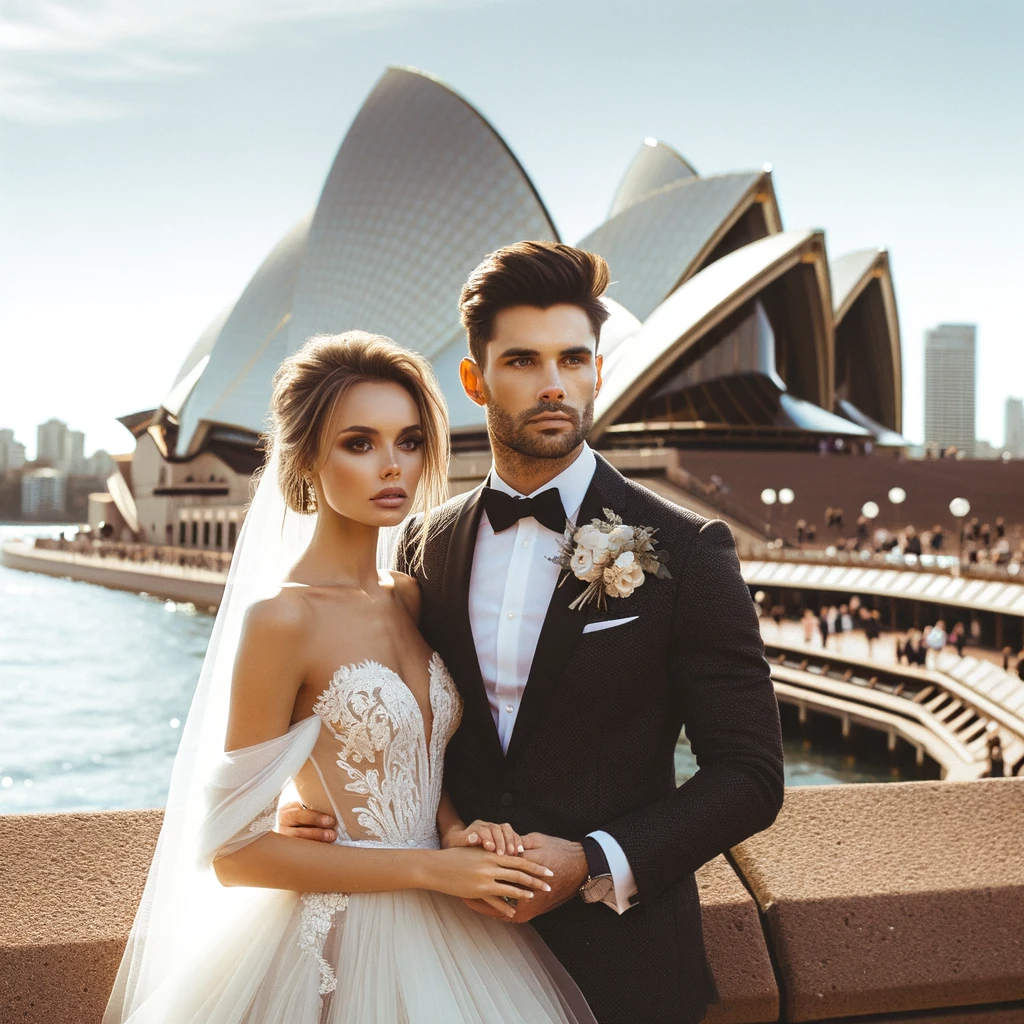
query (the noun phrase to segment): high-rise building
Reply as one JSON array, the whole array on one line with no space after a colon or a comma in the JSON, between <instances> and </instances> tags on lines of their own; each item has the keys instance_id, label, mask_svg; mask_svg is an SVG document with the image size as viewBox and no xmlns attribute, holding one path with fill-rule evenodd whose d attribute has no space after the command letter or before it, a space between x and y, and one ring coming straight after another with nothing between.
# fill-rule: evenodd
<instances>
[{"instance_id":1,"label":"high-rise building","mask_svg":"<svg viewBox=\"0 0 1024 1024\"><path fill-rule=\"evenodd\" d=\"M52 516L62 516L66 509L66 477L61 471L49 468L27 471L21 478L21 505L22 515L27 518L43 519Z\"/></svg>"},{"instance_id":2,"label":"high-rise building","mask_svg":"<svg viewBox=\"0 0 1024 1024\"><path fill-rule=\"evenodd\" d=\"M925 332L925 444L941 451L953 446L971 458L975 452L976 334L976 324L943 324Z\"/></svg>"},{"instance_id":3,"label":"high-rise building","mask_svg":"<svg viewBox=\"0 0 1024 1024\"><path fill-rule=\"evenodd\" d=\"M64 464L68 432L66 423L56 419L51 419L37 427L37 448L36 457L37 461L49 463L51 467L58 468Z\"/></svg>"},{"instance_id":4,"label":"high-rise building","mask_svg":"<svg viewBox=\"0 0 1024 1024\"><path fill-rule=\"evenodd\" d=\"M1004 447L1014 458L1024 458L1024 400L1020 397L1009 397L1006 399L1005 412Z\"/></svg>"},{"instance_id":5,"label":"high-rise building","mask_svg":"<svg viewBox=\"0 0 1024 1024\"><path fill-rule=\"evenodd\" d=\"M21 469L25 463L25 446L19 442L15 440L13 429L0 429L0 473Z\"/></svg>"},{"instance_id":6,"label":"high-rise building","mask_svg":"<svg viewBox=\"0 0 1024 1024\"><path fill-rule=\"evenodd\" d=\"M64 453L61 468L69 474L82 474L87 472L86 460L84 455L85 439L84 431L68 430L65 438Z\"/></svg>"}]
</instances>

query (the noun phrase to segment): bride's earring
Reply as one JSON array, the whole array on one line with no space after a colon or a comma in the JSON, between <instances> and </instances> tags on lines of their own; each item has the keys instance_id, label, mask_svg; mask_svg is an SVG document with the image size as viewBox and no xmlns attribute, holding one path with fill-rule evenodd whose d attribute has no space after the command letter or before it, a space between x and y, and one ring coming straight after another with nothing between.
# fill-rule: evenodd
<instances>
[{"instance_id":1,"label":"bride's earring","mask_svg":"<svg viewBox=\"0 0 1024 1024\"><path fill-rule=\"evenodd\" d=\"M317 512L317 504L315 491L311 479L303 477L304 505L307 513L313 514Z\"/></svg>"}]
</instances>

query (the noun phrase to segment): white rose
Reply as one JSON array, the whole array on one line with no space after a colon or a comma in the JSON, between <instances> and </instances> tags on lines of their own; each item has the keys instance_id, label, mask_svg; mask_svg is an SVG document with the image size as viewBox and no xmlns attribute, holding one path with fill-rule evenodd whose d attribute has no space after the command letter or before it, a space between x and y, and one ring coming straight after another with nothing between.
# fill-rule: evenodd
<instances>
[{"instance_id":1,"label":"white rose","mask_svg":"<svg viewBox=\"0 0 1024 1024\"><path fill-rule=\"evenodd\" d=\"M631 527L621 525L613 528L607 536L608 540L609 550L616 555L620 553L633 543L634 533Z\"/></svg>"},{"instance_id":2,"label":"white rose","mask_svg":"<svg viewBox=\"0 0 1024 1024\"><path fill-rule=\"evenodd\" d=\"M588 529L585 528L578 537L577 548L588 551L595 566L605 566L612 560L612 555L609 550L608 535L597 529L592 527Z\"/></svg>"},{"instance_id":3,"label":"white rose","mask_svg":"<svg viewBox=\"0 0 1024 1024\"><path fill-rule=\"evenodd\" d=\"M613 597L629 597L634 590L644 582L644 573L642 568L632 552L624 552L615 559L613 564L604 569L603 578L606 595Z\"/></svg>"},{"instance_id":4,"label":"white rose","mask_svg":"<svg viewBox=\"0 0 1024 1024\"><path fill-rule=\"evenodd\" d=\"M589 549L581 547L577 547L570 560L570 566L574 574L579 578L584 579L594 568L593 554Z\"/></svg>"},{"instance_id":5,"label":"white rose","mask_svg":"<svg viewBox=\"0 0 1024 1024\"><path fill-rule=\"evenodd\" d=\"M577 532L575 539L577 544L582 547L592 551L603 551L608 549L608 535L595 527L591 526L584 528Z\"/></svg>"}]
</instances>

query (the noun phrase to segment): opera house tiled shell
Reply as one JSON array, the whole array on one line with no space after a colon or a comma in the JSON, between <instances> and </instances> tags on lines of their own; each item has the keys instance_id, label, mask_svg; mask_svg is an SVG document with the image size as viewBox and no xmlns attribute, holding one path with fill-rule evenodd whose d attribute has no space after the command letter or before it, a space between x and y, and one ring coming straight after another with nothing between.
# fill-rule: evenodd
<instances>
[{"instance_id":1,"label":"opera house tiled shell","mask_svg":"<svg viewBox=\"0 0 1024 1024\"><path fill-rule=\"evenodd\" d=\"M606 297L612 314L602 333L606 383L596 405L593 441L608 445L645 443L807 448L838 439L900 447L902 422L899 326L888 256L884 249L856 252L829 263L821 231L784 231L769 168L703 177L672 147L650 138L640 148L611 203L608 219L578 243L608 258L614 282ZM430 357L450 404L454 442L464 449L485 444L482 411L462 395L456 368L467 350L457 311L458 293L470 270L490 251L520 239L558 240L556 229L535 188L505 142L473 107L437 79L410 68L388 68L363 105L342 142L313 213L298 223L274 248L235 303L206 329L189 354L160 409L123 418L136 437L149 432L167 462L182 462L209 451L240 471L255 460L258 435L264 429L274 369L311 335L357 328L385 334Z\"/></svg>"}]
</instances>

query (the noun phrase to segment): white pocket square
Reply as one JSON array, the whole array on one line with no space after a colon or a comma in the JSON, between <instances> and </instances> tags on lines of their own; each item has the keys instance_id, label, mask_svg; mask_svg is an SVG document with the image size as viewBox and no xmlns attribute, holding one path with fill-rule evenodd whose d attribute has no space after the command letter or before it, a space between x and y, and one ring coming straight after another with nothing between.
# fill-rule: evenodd
<instances>
[{"instance_id":1,"label":"white pocket square","mask_svg":"<svg viewBox=\"0 0 1024 1024\"><path fill-rule=\"evenodd\" d=\"M640 617L635 615L630 617L608 620L595 621L586 624L583 629L584 634L603 630L622 625L634 621Z\"/></svg>"}]
</instances>

